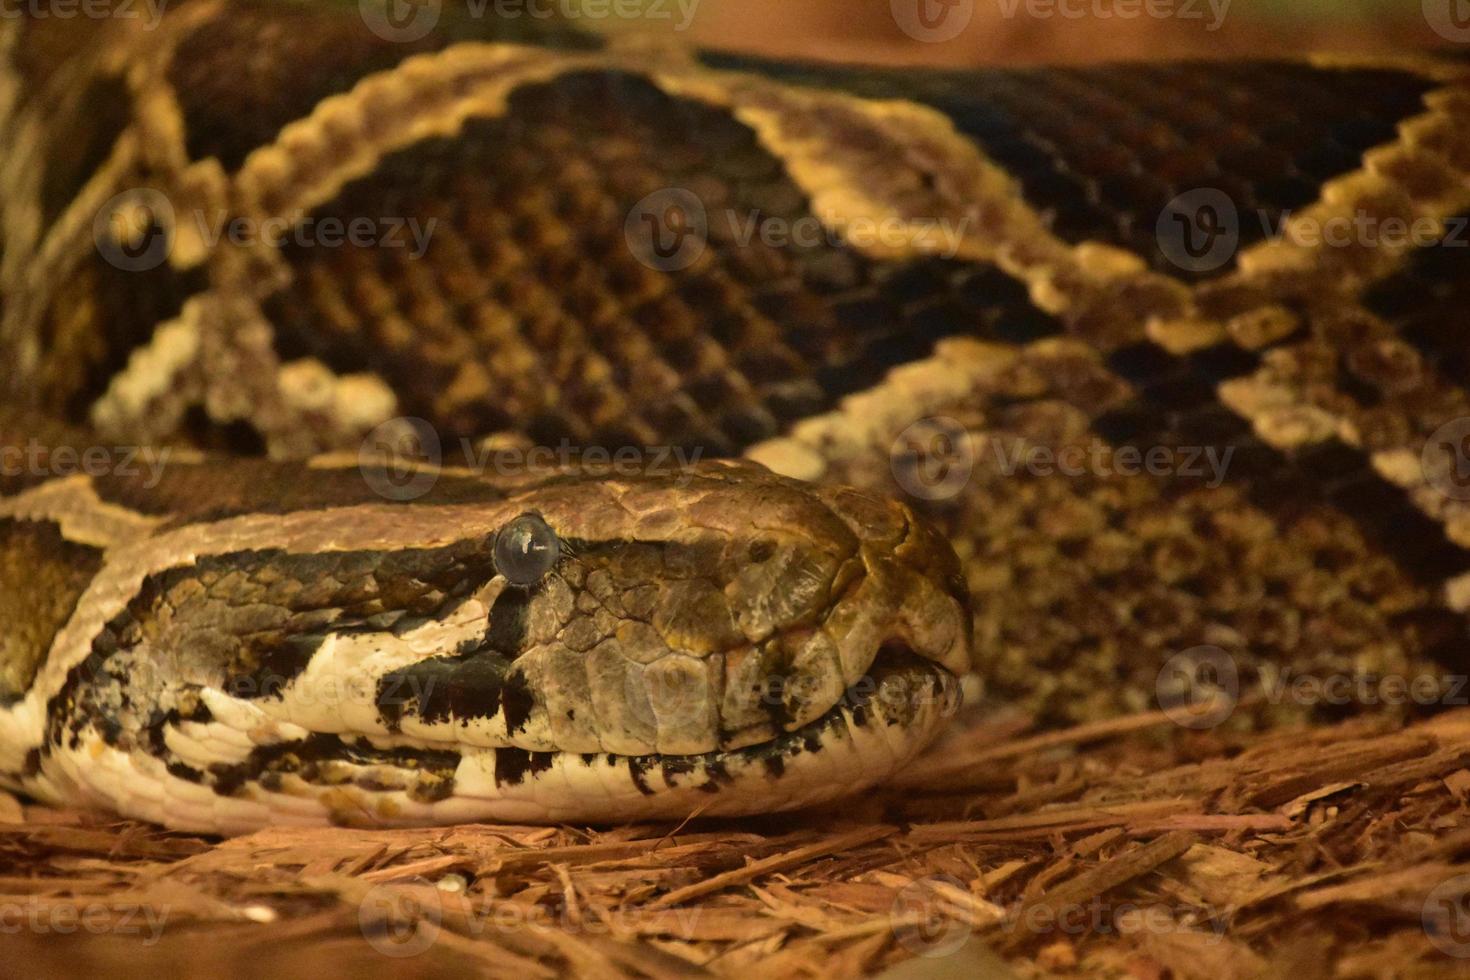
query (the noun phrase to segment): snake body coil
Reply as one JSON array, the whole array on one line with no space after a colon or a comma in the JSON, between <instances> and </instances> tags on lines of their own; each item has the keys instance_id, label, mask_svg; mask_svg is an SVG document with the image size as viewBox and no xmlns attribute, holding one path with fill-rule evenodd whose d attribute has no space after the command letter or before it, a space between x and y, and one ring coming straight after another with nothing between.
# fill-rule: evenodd
<instances>
[{"instance_id":1,"label":"snake body coil","mask_svg":"<svg viewBox=\"0 0 1470 980\"><path fill-rule=\"evenodd\" d=\"M279 822L597 821L770 811L829 799L880 782L932 740L956 709L959 677L977 665L992 690L1052 720L1087 718L1172 698L1165 664L1223 655L1238 687L1299 670L1370 677L1464 666L1470 559L1459 428L1470 415L1463 309L1470 298L1470 103L1461 66L1422 58L944 72L789 64L455 16L414 37L352 11L252 0L189 0L155 24L0 20L0 344L10 401L0 412L0 784L46 800L93 805L180 827L234 832ZM428 461L408 466L364 450L409 439Z\"/></svg>"}]
</instances>

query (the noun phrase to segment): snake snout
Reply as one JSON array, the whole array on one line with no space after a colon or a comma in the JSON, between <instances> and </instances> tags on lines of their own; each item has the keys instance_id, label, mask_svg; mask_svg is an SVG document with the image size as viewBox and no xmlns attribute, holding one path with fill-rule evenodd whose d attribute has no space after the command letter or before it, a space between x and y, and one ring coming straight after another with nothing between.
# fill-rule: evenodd
<instances>
[{"instance_id":1,"label":"snake snout","mask_svg":"<svg viewBox=\"0 0 1470 980\"><path fill-rule=\"evenodd\" d=\"M874 648L874 657L884 645L900 644L920 658L939 665L957 676L971 670L973 630L969 590L958 558L945 536L935 526L900 501L846 488L823 489L823 500L856 536L867 575L859 588L872 625L882 638Z\"/></svg>"}]
</instances>

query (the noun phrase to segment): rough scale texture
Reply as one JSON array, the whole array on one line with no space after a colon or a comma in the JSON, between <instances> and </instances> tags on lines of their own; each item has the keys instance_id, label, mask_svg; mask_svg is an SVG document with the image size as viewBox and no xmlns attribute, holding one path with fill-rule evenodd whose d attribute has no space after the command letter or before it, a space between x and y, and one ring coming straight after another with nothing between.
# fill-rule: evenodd
<instances>
[{"instance_id":1,"label":"rough scale texture","mask_svg":"<svg viewBox=\"0 0 1470 980\"><path fill-rule=\"evenodd\" d=\"M1202 646L1226 651L1247 690L1287 669L1359 676L1464 670L1470 522L1457 493L1455 442L1435 435L1469 411L1452 310L1465 231L1468 103L1459 65L1422 59L925 74L785 65L558 34L548 47L457 25L407 46L376 40L355 20L255 3L187 2L145 34L126 23L104 28L62 66L14 54L1 75L0 337L21 407L94 427L108 440L168 442L296 457L359 446L365 433L396 415L428 419L457 461L462 440L667 446L749 456L795 477L913 495L961 553L989 690L1056 720L1093 718L1162 698L1161 665ZM197 500L187 482L160 492L95 491L109 509L92 547L151 526L150 504L175 491L208 514L266 512L223 480ZM1195 229L1167 219L1175 195L1213 187L1235 212L1233 250L1204 269L1187 254ZM930 434L955 445L969 477L941 494L924 486ZM698 203L696 249L666 226L671 192ZM366 217L379 238L369 247L323 243L320 229ZM1380 233L1324 245L1309 232L1344 218ZM1390 221L1428 230L1421 250L1382 240ZM41 28L22 20L5 28L7 51ZM222 91L233 58L252 70Z\"/></svg>"}]
</instances>

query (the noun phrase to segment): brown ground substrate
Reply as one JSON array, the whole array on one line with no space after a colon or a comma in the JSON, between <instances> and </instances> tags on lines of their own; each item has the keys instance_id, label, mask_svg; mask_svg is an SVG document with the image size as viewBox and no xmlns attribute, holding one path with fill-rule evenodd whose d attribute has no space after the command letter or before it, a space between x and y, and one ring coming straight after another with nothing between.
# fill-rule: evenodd
<instances>
[{"instance_id":1,"label":"brown ground substrate","mask_svg":"<svg viewBox=\"0 0 1470 980\"><path fill-rule=\"evenodd\" d=\"M18 976L90 976L517 977L713 974L732 977L849 976L892 970L892 976L1353 977L1467 975L1470 948L1470 709L1407 725L1372 718L1260 735L1189 731L1154 713L1031 736L1023 719L972 726L906 773L900 784L843 808L780 818L600 830L480 826L404 831L272 831L221 841L0 800L0 973Z\"/></svg>"}]
</instances>

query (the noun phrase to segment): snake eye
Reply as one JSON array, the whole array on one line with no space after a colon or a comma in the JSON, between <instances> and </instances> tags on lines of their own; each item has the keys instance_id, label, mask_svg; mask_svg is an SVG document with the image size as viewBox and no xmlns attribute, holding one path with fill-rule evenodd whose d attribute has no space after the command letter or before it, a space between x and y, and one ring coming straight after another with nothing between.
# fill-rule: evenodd
<instances>
[{"instance_id":1,"label":"snake eye","mask_svg":"<svg viewBox=\"0 0 1470 980\"><path fill-rule=\"evenodd\" d=\"M533 585L555 566L561 554L561 543L556 534L539 515L528 513L516 517L498 532L493 549L496 568L511 584L524 587Z\"/></svg>"}]
</instances>

